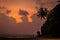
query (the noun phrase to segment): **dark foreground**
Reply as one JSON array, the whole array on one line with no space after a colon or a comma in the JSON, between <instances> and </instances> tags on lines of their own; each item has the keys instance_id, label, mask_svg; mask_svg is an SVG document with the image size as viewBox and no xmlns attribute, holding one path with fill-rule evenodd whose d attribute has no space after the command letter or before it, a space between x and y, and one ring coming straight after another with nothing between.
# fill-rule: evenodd
<instances>
[{"instance_id":1,"label":"dark foreground","mask_svg":"<svg viewBox=\"0 0 60 40\"><path fill-rule=\"evenodd\" d=\"M0 40L33 40L33 38L0 38Z\"/></svg>"},{"instance_id":2,"label":"dark foreground","mask_svg":"<svg viewBox=\"0 0 60 40\"><path fill-rule=\"evenodd\" d=\"M40 38L0 38L0 40L60 40L60 38L42 38L38 37Z\"/></svg>"},{"instance_id":3,"label":"dark foreground","mask_svg":"<svg viewBox=\"0 0 60 40\"><path fill-rule=\"evenodd\" d=\"M32 35L2 35L2 33L0 36L0 40L60 40L60 38L56 38L44 36L39 37L35 37Z\"/></svg>"}]
</instances>

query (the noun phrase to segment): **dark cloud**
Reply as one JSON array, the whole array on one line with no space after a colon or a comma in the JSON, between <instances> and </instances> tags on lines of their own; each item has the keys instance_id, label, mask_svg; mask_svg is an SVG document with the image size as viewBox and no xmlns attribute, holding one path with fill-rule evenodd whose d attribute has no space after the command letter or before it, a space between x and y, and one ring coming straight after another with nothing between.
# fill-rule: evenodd
<instances>
[{"instance_id":1,"label":"dark cloud","mask_svg":"<svg viewBox=\"0 0 60 40\"><path fill-rule=\"evenodd\" d=\"M3 15L5 14L0 14L0 34L26 34L24 35L29 34L27 35L32 34L36 34L37 31L40 30L40 26L41 26L43 21L39 20L36 15L33 15L32 17L33 21L34 22L30 23L27 21L27 17L25 16L21 19L23 19L23 22L18 24L17 22L16 24L16 20L14 18Z\"/></svg>"},{"instance_id":2,"label":"dark cloud","mask_svg":"<svg viewBox=\"0 0 60 40\"><path fill-rule=\"evenodd\" d=\"M0 6L0 13L7 14L11 13L11 10L4 6Z\"/></svg>"},{"instance_id":3,"label":"dark cloud","mask_svg":"<svg viewBox=\"0 0 60 40\"><path fill-rule=\"evenodd\" d=\"M8 9L6 11L7 14L11 13L11 11L12 10Z\"/></svg>"},{"instance_id":4,"label":"dark cloud","mask_svg":"<svg viewBox=\"0 0 60 40\"><path fill-rule=\"evenodd\" d=\"M24 10L23 10L20 9L19 12L20 15L25 15L26 16L30 14L26 11Z\"/></svg>"},{"instance_id":5,"label":"dark cloud","mask_svg":"<svg viewBox=\"0 0 60 40\"><path fill-rule=\"evenodd\" d=\"M0 34L4 34L15 33L16 27L16 22L14 18L3 15L5 14L0 14Z\"/></svg>"},{"instance_id":6,"label":"dark cloud","mask_svg":"<svg viewBox=\"0 0 60 40\"><path fill-rule=\"evenodd\" d=\"M27 17L25 16L22 19L23 19L23 23L20 23L18 24L20 27L18 29L20 29L21 34L24 34L25 33L25 34L33 34L36 35L36 32L41 30L40 29L43 23L43 20L40 20L35 13L34 15L31 16L32 19L32 22L31 23L28 22ZM21 26L23 26L21 27ZM22 31L21 31L22 30Z\"/></svg>"}]
</instances>

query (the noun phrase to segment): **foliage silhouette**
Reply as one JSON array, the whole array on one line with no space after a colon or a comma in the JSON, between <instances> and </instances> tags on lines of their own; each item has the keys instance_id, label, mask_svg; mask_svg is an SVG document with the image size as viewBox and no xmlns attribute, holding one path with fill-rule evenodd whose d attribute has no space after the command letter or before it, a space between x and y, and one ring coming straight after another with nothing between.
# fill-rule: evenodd
<instances>
[{"instance_id":1,"label":"foliage silhouette","mask_svg":"<svg viewBox=\"0 0 60 40\"><path fill-rule=\"evenodd\" d=\"M44 18L44 20L46 15L47 15L48 10L45 8L40 8L38 12L38 15L37 16L42 18L40 19Z\"/></svg>"},{"instance_id":2,"label":"foliage silhouette","mask_svg":"<svg viewBox=\"0 0 60 40\"><path fill-rule=\"evenodd\" d=\"M52 9L51 13L49 14L46 22L45 21L45 25L44 23L41 29L42 33L42 35L45 35L55 37L60 37L60 2L57 6L56 4L56 7Z\"/></svg>"}]
</instances>

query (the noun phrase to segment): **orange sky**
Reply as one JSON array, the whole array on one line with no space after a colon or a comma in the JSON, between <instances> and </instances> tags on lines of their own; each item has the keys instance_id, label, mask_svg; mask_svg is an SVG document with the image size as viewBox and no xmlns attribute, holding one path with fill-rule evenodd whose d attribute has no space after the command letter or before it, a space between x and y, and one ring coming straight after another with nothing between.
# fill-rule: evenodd
<instances>
[{"instance_id":1,"label":"orange sky","mask_svg":"<svg viewBox=\"0 0 60 40\"><path fill-rule=\"evenodd\" d=\"M6 15L14 18L15 18L17 23L22 22L21 15L20 16L18 10L20 9L27 10L25 11L29 12L30 15L31 15L36 12L35 7L34 9L35 5L31 0L32 3L31 3L28 1L18 0L16 4L15 0L13 3L12 0L9 1L9 2L6 0L7 1L3 0L5 1L1 1L0 5L5 6L12 11L9 15ZM32 22L32 18L31 20L30 16L29 16L27 17L29 22ZM11 2L12 2L12 3L11 4Z\"/></svg>"},{"instance_id":2,"label":"orange sky","mask_svg":"<svg viewBox=\"0 0 60 40\"><path fill-rule=\"evenodd\" d=\"M31 20L30 16L36 13L36 9L35 8L37 4L32 0L31 1L29 0L8 0L10 1L6 0L1 1L3 0L0 1L0 6L4 6L11 10L11 13L7 15L7 16L15 18L17 23L23 22L21 18L24 16L19 15L18 9L19 10L20 9L27 10L25 11L29 12L30 15L27 16L28 20L28 22L32 22L32 18ZM47 7L49 9L50 9L52 8L48 6L44 6Z\"/></svg>"},{"instance_id":3,"label":"orange sky","mask_svg":"<svg viewBox=\"0 0 60 40\"><path fill-rule=\"evenodd\" d=\"M45 5L42 6L45 7L49 10L53 9L56 6L56 3L54 2L55 0L41 0L41 1L37 1L37 0L0 0L0 6L3 6L6 7L6 8L11 10L11 13L8 14L6 14L6 9L3 9L2 10L0 9L0 12L4 13L4 15L2 15L2 16L0 15L1 17L0 18L1 20L0 20L0 33L3 33L3 34L10 34L11 33L11 34L36 34L37 31L41 31L41 27L45 23L45 19L42 19L42 20L41 19L37 18L37 16L36 15L32 15L35 14L37 11L36 7L40 8L41 7L42 3L45 3ZM26 19L26 16L19 15L19 9L25 10L24 11L27 11L29 13L29 15L28 14ZM39 4L36 4L36 2L39 2ZM27 22L27 18L28 18L28 22ZM28 22L32 22L32 23L28 23ZM22 20L23 18L24 20ZM9 16L7 17L7 16ZM52 1L53 1L53 2ZM52 3L51 3L52 2ZM2 19L1 19L2 18Z\"/></svg>"},{"instance_id":4,"label":"orange sky","mask_svg":"<svg viewBox=\"0 0 60 40\"><path fill-rule=\"evenodd\" d=\"M15 18L17 23L22 22L22 19L20 19L21 17L21 15L19 15L19 9L22 9L27 11L30 15L27 17L29 22L32 22L31 18L29 16L33 14L33 13L37 11L33 8L32 7L28 8L30 7L18 6L20 5L13 7L15 6L9 6L9 8L13 11L8 15L10 16L14 18Z\"/></svg>"}]
</instances>

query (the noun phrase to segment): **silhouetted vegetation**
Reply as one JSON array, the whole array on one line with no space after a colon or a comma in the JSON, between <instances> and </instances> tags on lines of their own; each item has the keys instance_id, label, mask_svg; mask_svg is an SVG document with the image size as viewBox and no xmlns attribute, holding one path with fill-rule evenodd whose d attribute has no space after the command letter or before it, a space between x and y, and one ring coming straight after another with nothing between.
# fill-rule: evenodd
<instances>
[{"instance_id":1,"label":"silhouetted vegetation","mask_svg":"<svg viewBox=\"0 0 60 40\"><path fill-rule=\"evenodd\" d=\"M47 21L46 21L44 25L43 23L42 29L41 27L42 31L41 29L43 37L45 35L53 37L60 37L60 4L59 4L57 5L56 6L56 7L52 9L52 10L50 14L51 15L48 15Z\"/></svg>"},{"instance_id":2,"label":"silhouetted vegetation","mask_svg":"<svg viewBox=\"0 0 60 40\"><path fill-rule=\"evenodd\" d=\"M38 12L38 15L37 16L42 18L40 19L44 18L44 20L46 15L47 15L48 10L45 8L40 8Z\"/></svg>"},{"instance_id":3,"label":"silhouetted vegetation","mask_svg":"<svg viewBox=\"0 0 60 40\"><path fill-rule=\"evenodd\" d=\"M60 37L60 3L56 5L57 6L52 9L47 17L47 22L46 20L45 25L44 23L41 29L42 33L42 36L55 37ZM46 8L44 12L43 8L40 8L38 12L39 14L36 16L43 18L46 16L48 11L47 10ZM39 33L40 32L37 32L38 36L40 36ZM58 2L60 2L59 0Z\"/></svg>"}]
</instances>

